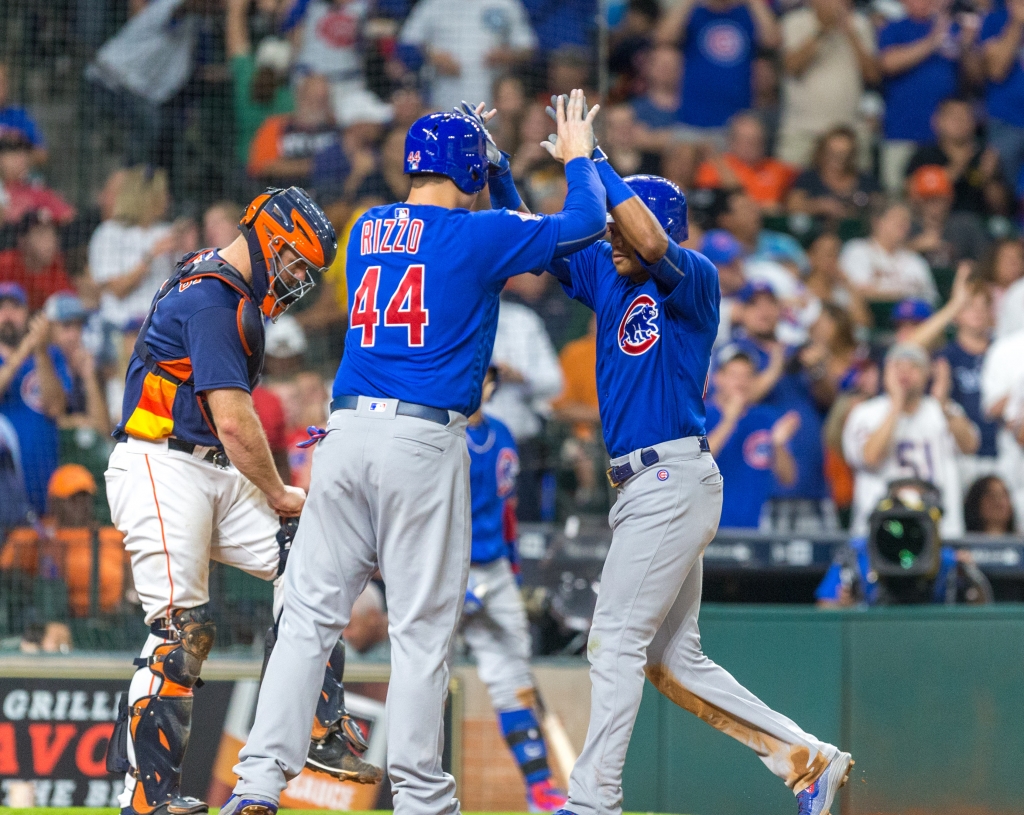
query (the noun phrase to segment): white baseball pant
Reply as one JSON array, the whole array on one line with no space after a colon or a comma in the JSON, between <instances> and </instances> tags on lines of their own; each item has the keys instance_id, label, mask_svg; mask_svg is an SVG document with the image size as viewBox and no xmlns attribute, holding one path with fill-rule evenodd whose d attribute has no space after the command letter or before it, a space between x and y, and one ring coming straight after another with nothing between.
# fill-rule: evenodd
<instances>
[{"instance_id":1,"label":"white baseball pant","mask_svg":"<svg viewBox=\"0 0 1024 815\"><path fill-rule=\"evenodd\" d=\"M264 580L276 580L280 552L275 537L280 523L261 492L233 466L222 468L202 458L210 448L200 447L191 455L168 449L168 443L130 439L114 446L105 475L113 523L125 536L125 546L131 557L133 578L148 624L171 615L173 610L192 608L209 602L209 560L231 565ZM129 688L129 705L156 691L156 678L148 668L136 671ZM164 640L150 633L140 655L148 658ZM120 801L122 807L130 804L136 781L129 773ZM129 731L128 758L136 766L134 744ZM275 591L275 606L280 603L279 592Z\"/></svg>"}]
</instances>

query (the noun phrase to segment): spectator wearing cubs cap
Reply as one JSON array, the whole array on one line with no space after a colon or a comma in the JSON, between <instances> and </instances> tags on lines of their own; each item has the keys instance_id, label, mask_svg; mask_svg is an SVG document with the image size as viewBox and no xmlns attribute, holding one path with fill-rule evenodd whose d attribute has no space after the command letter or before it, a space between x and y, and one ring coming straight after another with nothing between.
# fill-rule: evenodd
<instances>
[{"instance_id":1,"label":"spectator wearing cubs cap","mask_svg":"<svg viewBox=\"0 0 1024 815\"><path fill-rule=\"evenodd\" d=\"M73 290L75 286L65 271L64 259L61 253L58 231L51 212L45 209L27 211L18 226L17 247L0 251L0 280L16 283L25 290L30 311L36 311L42 307L47 298L59 291Z\"/></svg>"},{"instance_id":2,"label":"spectator wearing cubs cap","mask_svg":"<svg viewBox=\"0 0 1024 815\"><path fill-rule=\"evenodd\" d=\"M91 430L91 433L77 434L80 446L90 446L107 438L111 430L108 408L95 355L83 344L83 330L91 314L78 297L70 292L60 292L50 297L45 304L44 313L50 321L52 342L65 358L71 379L65 413L57 420L60 429ZM110 452L102 442L99 446L104 460Z\"/></svg>"},{"instance_id":3,"label":"spectator wearing cubs cap","mask_svg":"<svg viewBox=\"0 0 1024 815\"><path fill-rule=\"evenodd\" d=\"M954 188L947 172L942 166L928 165L919 168L910 176L908 189L915 217L907 247L921 254L933 271L950 271L962 260L984 257L990 242L980 217L976 214L968 212L953 212Z\"/></svg>"},{"instance_id":4,"label":"spectator wearing cubs cap","mask_svg":"<svg viewBox=\"0 0 1024 815\"><path fill-rule=\"evenodd\" d=\"M27 296L23 288L16 283L0 283L0 413L7 418L16 431L21 452L25 482L31 507L40 515L44 513L46 484L57 465L58 444L56 419L64 413L66 398L65 391L70 388L70 379L63 356L59 350L49 344L51 326L45 315L39 313L30 322Z\"/></svg>"},{"instance_id":5,"label":"spectator wearing cubs cap","mask_svg":"<svg viewBox=\"0 0 1024 815\"><path fill-rule=\"evenodd\" d=\"M38 125L29 112L23 107L10 104L10 89L8 64L0 61L0 133L7 131L19 131L25 136L32 146L33 164L40 165L46 162L47 152L44 137Z\"/></svg>"},{"instance_id":6,"label":"spectator wearing cubs cap","mask_svg":"<svg viewBox=\"0 0 1024 815\"><path fill-rule=\"evenodd\" d=\"M740 326L734 333L734 345L754 362L755 374L750 395L752 401L761 402L774 408L780 414L795 412L799 418L798 427L793 430L790 447L797 466L796 477L790 482L782 482L771 491L772 505L763 516L767 528L782 531L835 528L836 522L825 484L822 442L823 413L814 396L814 384L828 375L825 366L804 357L797 347L780 341L785 332L781 330L782 305L774 289L765 281L750 281L737 295L742 305L737 315Z\"/></svg>"},{"instance_id":7,"label":"spectator wearing cubs cap","mask_svg":"<svg viewBox=\"0 0 1024 815\"><path fill-rule=\"evenodd\" d=\"M722 473L725 483L720 527L729 528L758 528L762 509L777 484L794 484L797 477L797 465L788 446L799 426L799 415L792 411L783 414L775 407L758 403L755 394L756 369L754 360L736 345L728 344L718 352L713 379L714 389L706 400L706 424L709 447Z\"/></svg>"},{"instance_id":8,"label":"spectator wearing cubs cap","mask_svg":"<svg viewBox=\"0 0 1024 815\"><path fill-rule=\"evenodd\" d=\"M745 283L743 264L743 247L727 230L719 229L706 232L700 246L700 250L718 269L721 294L719 331L716 340L716 346L728 342L731 336L738 295Z\"/></svg>"},{"instance_id":9,"label":"spectator wearing cubs cap","mask_svg":"<svg viewBox=\"0 0 1024 815\"><path fill-rule=\"evenodd\" d=\"M916 298L908 298L896 303L891 312L891 320L896 332L896 342L909 342L920 324L929 319L934 313L934 309L927 301Z\"/></svg>"}]
</instances>

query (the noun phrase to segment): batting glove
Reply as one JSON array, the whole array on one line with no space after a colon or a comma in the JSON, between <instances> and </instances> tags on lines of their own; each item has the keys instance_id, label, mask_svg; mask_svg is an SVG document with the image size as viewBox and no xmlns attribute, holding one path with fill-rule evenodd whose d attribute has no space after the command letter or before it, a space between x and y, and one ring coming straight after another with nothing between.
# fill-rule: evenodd
<instances>
[{"instance_id":1,"label":"batting glove","mask_svg":"<svg viewBox=\"0 0 1024 815\"><path fill-rule=\"evenodd\" d=\"M470 105L466 101L462 101L461 106L457 105L454 109L456 112L467 116L472 119L480 126L484 133L486 138L486 148L490 172L498 172L501 166L502 154L489 132L483 119L481 114L477 113L476 108Z\"/></svg>"},{"instance_id":2,"label":"batting glove","mask_svg":"<svg viewBox=\"0 0 1024 815\"><path fill-rule=\"evenodd\" d=\"M545 109L548 116L557 123L557 114L556 109L557 105L558 95L551 95L551 104ZM591 155L592 160L596 162L601 161L607 161L607 156L597 144L595 135L595 145ZM550 134L547 139L553 146L557 144L557 134ZM587 118L588 106L584 96L583 105L583 118ZM562 93L563 103L567 108L569 101L569 97Z\"/></svg>"}]
</instances>

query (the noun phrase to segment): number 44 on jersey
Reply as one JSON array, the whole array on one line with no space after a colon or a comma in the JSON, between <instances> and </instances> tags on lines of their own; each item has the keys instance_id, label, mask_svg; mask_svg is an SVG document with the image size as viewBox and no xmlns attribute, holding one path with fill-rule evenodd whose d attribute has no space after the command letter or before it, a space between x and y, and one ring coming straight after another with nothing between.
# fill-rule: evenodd
<instances>
[{"instance_id":1,"label":"number 44 on jersey","mask_svg":"<svg viewBox=\"0 0 1024 815\"><path fill-rule=\"evenodd\" d=\"M384 327L407 327L408 347L424 347L424 329L429 323L429 312L424 306L423 291L425 268L423 264L411 264L407 269L389 301L384 313ZM354 295L352 311L350 318L350 328L362 328L361 347L371 347L375 345L377 328L380 323L380 314L377 303L381 266L371 266L366 270Z\"/></svg>"}]
</instances>

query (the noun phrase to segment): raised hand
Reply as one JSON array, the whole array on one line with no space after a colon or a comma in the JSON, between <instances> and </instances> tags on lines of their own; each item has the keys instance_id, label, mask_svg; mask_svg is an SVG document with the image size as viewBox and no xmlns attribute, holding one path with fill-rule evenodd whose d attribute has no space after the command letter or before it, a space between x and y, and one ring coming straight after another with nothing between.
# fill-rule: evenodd
<instances>
[{"instance_id":1,"label":"raised hand","mask_svg":"<svg viewBox=\"0 0 1024 815\"><path fill-rule=\"evenodd\" d=\"M593 121L601 107L597 104L584 115L585 98L582 90L574 89L571 93L567 102L564 96L557 97L556 108L557 137L554 143L549 141L541 142L541 146L554 158L561 163L566 163L574 158L585 157L589 158L593 152L596 144L593 128Z\"/></svg>"},{"instance_id":2,"label":"raised hand","mask_svg":"<svg viewBox=\"0 0 1024 815\"><path fill-rule=\"evenodd\" d=\"M475 120L484 132L487 144L487 157L491 167L499 167L501 163L501 152L487 129L487 124L498 112L494 109L486 112L486 105L483 101L475 107L463 100L460 105L455 106L455 111Z\"/></svg>"},{"instance_id":3,"label":"raised hand","mask_svg":"<svg viewBox=\"0 0 1024 815\"><path fill-rule=\"evenodd\" d=\"M791 410L786 413L774 423L771 429L771 440L774 447L781 447L787 445L791 440L799 429L801 425L801 419L799 414L796 410Z\"/></svg>"},{"instance_id":4,"label":"raised hand","mask_svg":"<svg viewBox=\"0 0 1024 815\"><path fill-rule=\"evenodd\" d=\"M569 96L563 94L550 96L551 104L545 108L547 115L557 124L558 119L556 110L559 100L567 107L569 102ZM594 148L590 157L595 161L602 161L607 160L607 157L598 144L595 135L594 144ZM546 148L549 144L557 149L557 134L550 134L547 141L540 144ZM585 119L588 115L589 110L585 95L583 97L583 110L582 114Z\"/></svg>"}]
</instances>

